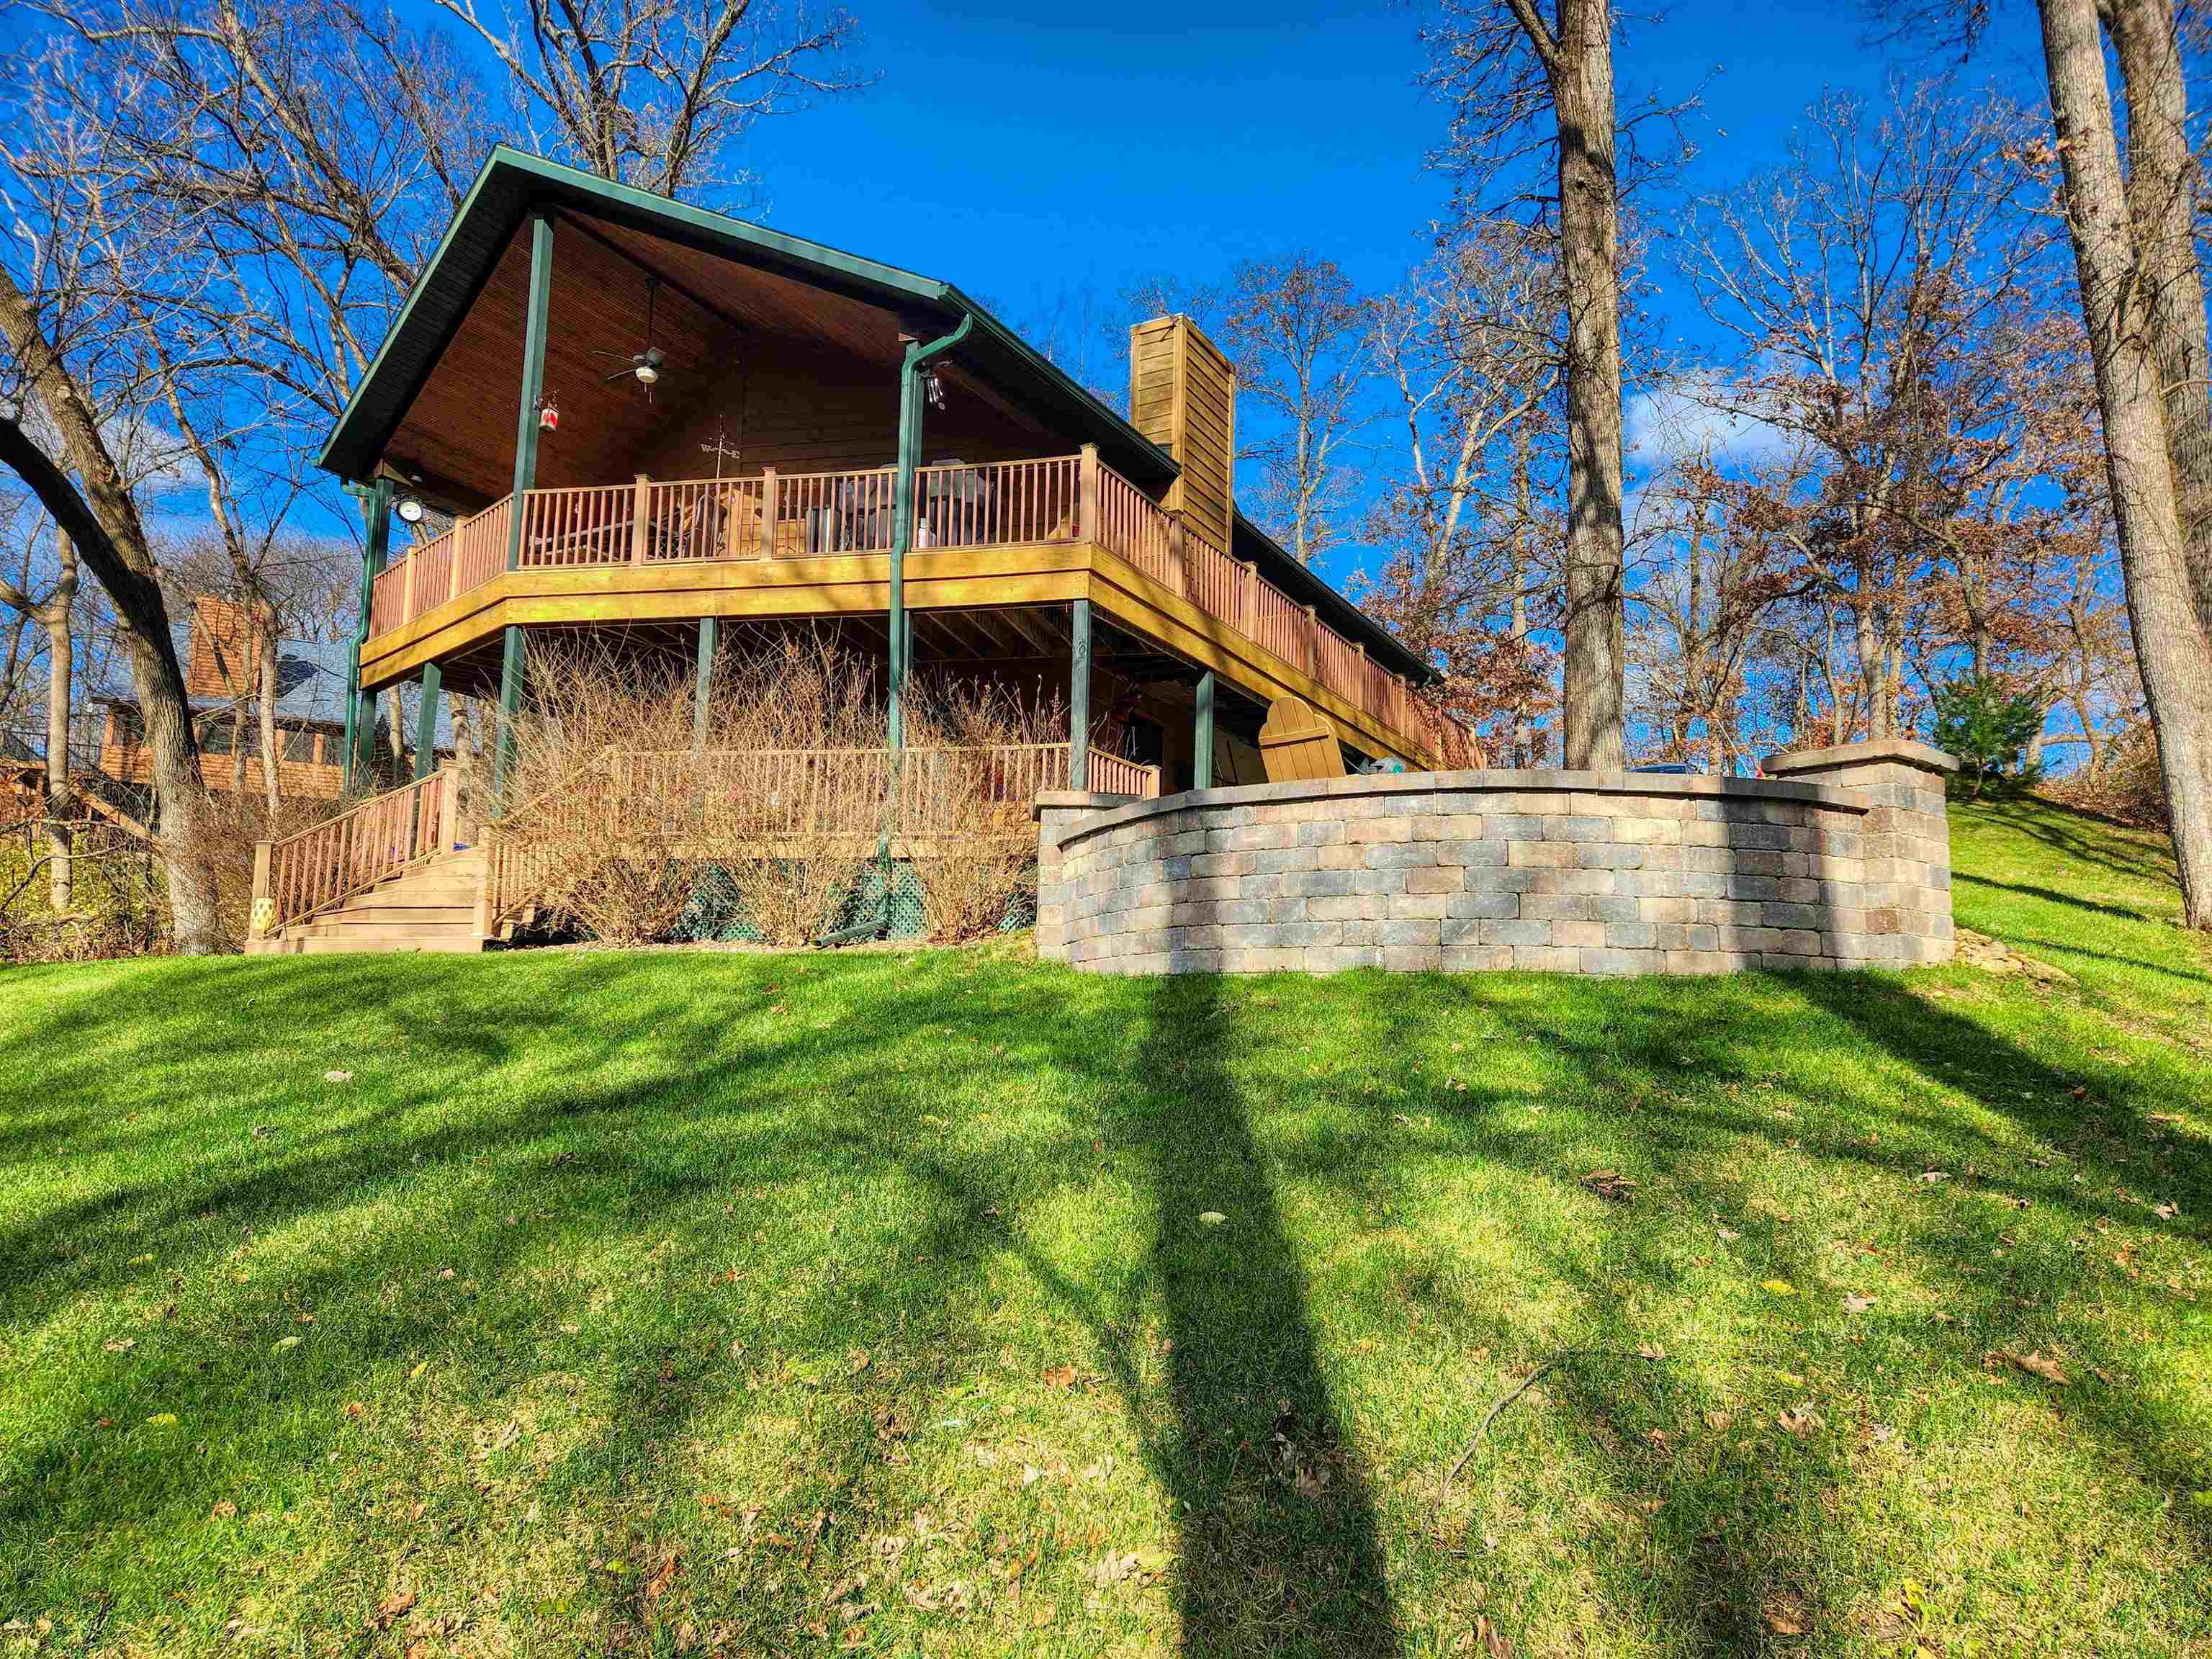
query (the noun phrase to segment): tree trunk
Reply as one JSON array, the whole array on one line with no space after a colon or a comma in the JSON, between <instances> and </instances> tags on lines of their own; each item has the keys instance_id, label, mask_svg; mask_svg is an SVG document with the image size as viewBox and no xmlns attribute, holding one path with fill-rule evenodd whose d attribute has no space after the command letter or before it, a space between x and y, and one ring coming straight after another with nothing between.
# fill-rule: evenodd
<instances>
[{"instance_id":1,"label":"tree trunk","mask_svg":"<svg viewBox=\"0 0 2212 1659\"><path fill-rule=\"evenodd\" d=\"M2039 0L2042 31L2053 114L2063 161L2064 198L2104 427L2108 475L2134 642L2152 726L2156 735L2187 925L2212 928L2212 654L2191 594L2179 498L2166 442L2166 410L2149 297L2140 281L2094 0Z\"/></svg>"},{"instance_id":2,"label":"tree trunk","mask_svg":"<svg viewBox=\"0 0 2212 1659\"><path fill-rule=\"evenodd\" d=\"M63 526L117 607L119 634L129 654L150 759L162 841L174 947L185 955L227 950L207 833L206 800L184 686L153 558L136 503L100 437L98 418L75 380L39 329L31 305L0 266L0 327L60 436L70 467L83 483L84 496L14 420L0 417L0 463L17 473Z\"/></svg>"},{"instance_id":3,"label":"tree trunk","mask_svg":"<svg viewBox=\"0 0 2212 1659\"><path fill-rule=\"evenodd\" d=\"M2208 348L2205 298L2196 247L2198 167L2189 137L2186 86L2171 0L2107 0L2108 24L2118 60L2128 113L2127 203L2135 235L2139 279L2147 285L2149 325L2165 396L2166 446L2177 492L2191 595L2201 630L2212 638L2212 349Z\"/></svg>"},{"instance_id":4,"label":"tree trunk","mask_svg":"<svg viewBox=\"0 0 2212 1659\"><path fill-rule=\"evenodd\" d=\"M73 906L73 837L68 816L70 797L69 742L72 691L72 606L79 580L78 559L67 532L57 531L59 575L40 617L48 639L49 673L44 811L50 879L49 903L56 915L67 914Z\"/></svg>"},{"instance_id":5,"label":"tree trunk","mask_svg":"<svg viewBox=\"0 0 2212 1659\"><path fill-rule=\"evenodd\" d=\"M276 836L281 802L280 761L275 709L277 693L278 658L276 621L272 606L258 605L255 609L258 635L258 711L259 740L264 768L264 834Z\"/></svg>"},{"instance_id":6,"label":"tree trunk","mask_svg":"<svg viewBox=\"0 0 2212 1659\"><path fill-rule=\"evenodd\" d=\"M1565 548L1565 601L1563 700L1564 764L1570 769L1620 769L1624 764L1624 585L1622 368L1619 301L1615 112L1609 0L1565 0L1559 9L1560 36L1549 75L1558 123L1561 269L1567 309L1565 371L1569 428L1569 514Z\"/></svg>"}]
</instances>

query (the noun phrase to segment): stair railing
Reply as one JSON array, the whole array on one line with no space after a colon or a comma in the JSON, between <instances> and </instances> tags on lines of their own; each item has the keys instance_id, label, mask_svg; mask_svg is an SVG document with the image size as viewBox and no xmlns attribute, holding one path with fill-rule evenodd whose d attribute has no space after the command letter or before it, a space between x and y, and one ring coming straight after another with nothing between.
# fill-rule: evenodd
<instances>
[{"instance_id":1,"label":"stair railing","mask_svg":"<svg viewBox=\"0 0 2212 1659\"><path fill-rule=\"evenodd\" d=\"M459 772L450 767L364 801L324 822L280 840L257 843L250 937L255 940L329 909L386 878L453 847L458 822Z\"/></svg>"}]
</instances>

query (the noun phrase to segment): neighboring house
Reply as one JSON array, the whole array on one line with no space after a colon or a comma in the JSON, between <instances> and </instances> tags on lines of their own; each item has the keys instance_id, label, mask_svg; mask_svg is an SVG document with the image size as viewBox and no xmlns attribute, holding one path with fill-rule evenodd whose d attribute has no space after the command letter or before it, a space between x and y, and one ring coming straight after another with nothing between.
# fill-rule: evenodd
<instances>
[{"instance_id":1,"label":"neighboring house","mask_svg":"<svg viewBox=\"0 0 2212 1659\"><path fill-rule=\"evenodd\" d=\"M228 791L237 775L234 750L243 753L245 787L256 793L264 788L258 693L258 647L245 608L217 596L197 597L177 644L200 752L202 777L211 790ZM346 645L285 641L278 646L276 720L280 793L289 800L337 800L343 791L345 686L351 653ZM151 782L151 760L137 701L124 696L99 699L105 709L100 769L123 783L144 787Z\"/></svg>"}]
</instances>

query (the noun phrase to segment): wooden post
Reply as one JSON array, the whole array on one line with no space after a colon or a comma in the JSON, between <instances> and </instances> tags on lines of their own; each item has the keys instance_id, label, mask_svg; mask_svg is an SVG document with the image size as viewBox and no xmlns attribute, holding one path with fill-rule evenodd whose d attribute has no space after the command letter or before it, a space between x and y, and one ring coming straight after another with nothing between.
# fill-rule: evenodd
<instances>
[{"instance_id":1,"label":"wooden post","mask_svg":"<svg viewBox=\"0 0 2212 1659\"><path fill-rule=\"evenodd\" d=\"M440 665L434 661L423 665L418 703L413 776L419 781L435 769L435 738L439 696L441 689L442 676Z\"/></svg>"},{"instance_id":2,"label":"wooden post","mask_svg":"<svg viewBox=\"0 0 2212 1659\"><path fill-rule=\"evenodd\" d=\"M462 527L464 520L457 519L450 533L448 565L449 568L448 591L446 599L449 601L459 597L462 591L463 562L462 555Z\"/></svg>"},{"instance_id":3,"label":"wooden post","mask_svg":"<svg viewBox=\"0 0 2212 1659\"><path fill-rule=\"evenodd\" d=\"M1242 632L1256 641L1259 635L1259 574L1255 565L1247 562L1240 565L1242 593L1240 611Z\"/></svg>"},{"instance_id":4,"label":"wooden post","mask_svg":"<svg viewBox=\"0 0 2212 1659\"><path fill-rule=\"evenodd\" d=\"M696 653L693 744L695 755L703 754L708 730L714 658L718 637L718 618L707 615L700 619Z\"/></svg>"},{"instance_id":5,"label":"wooden post","mask_svg":"<svg viewBox=\"0 0 2212 1659\"><path fill-rule=\"evenodd\" d=\"M392 481L379 477L363 493L366 534L358 622L349 660L349 678L345 711L345 750L342 787L349 790L357 770L366 770L373 740L376 694L362 691L359 656L369 633L374 584L385 568L388 553Z\"/></svg>"},{"instance_id":6,"label":"wooden post","mask_svg":"<svg viewBox=\"0 0 2212 1659\"><path fill-rule=\"evenodd\" d=\"M1079 791L1088 789L1088 741L1091 720L1090 702L1091 653L1091 605L1088 598L1073 600L1071 611L1070 760L1069 788Z\"/></svg>"},{"instance_id":7,"label":"wooden post","mask_svg":"<svg viewBox=\"0 0 2212 1659\"><path fill-rule=\"evenodd\" d=\"M630 562L635 567L641 567L646 562L650 494L650 480L647 474L635 473L631 530Z\"/></svg>"},{"instance_id":8,"label":"wooden post","mask_svg":"<svg viewBox=\"0 0 2212 1659\"><path fill-rule=\"evenodd\" d=\"M761 476L761 532L759 550L761 557L772 559L775 556L777 519L780 506L777 475L774 467L763 467Z\"/></svg>"},{"instance_id":9,"label":"wooden post","mask_svg":"<svg viewBox=\"0 0 2212 1659\"><path fill-rule=\"evenodd\" d=\"M515 760L515 732L526 662L523 630L518 624L505 628L502 643L499 720L495 738L494 795L495 803L503 810Z\"/></svg>"},{"instance_id":10,"label":"wooden post","mask_svg":"<svg viewBox=\"0 0 2212 1659\"><path fill-rule=\"evenodd\" d=\"M464 844L460 836L460 769L456 764L441 769L440 792L440 830L439 849L441 853L456 849Z\"/></svg>"},{"instance_id":11,"label":"wooden post","mask_svg":"<svg viewBox=\"0 0 2212 1659\"><path fill-rule=\"evenodd\" d=\"M1215 675L1211 670L1201 676L1195 689L1195 718L1194 730L1194 789L1204 790L1212 788L1215 743Z\"/></svg>"},{"instance_id":12,"label":"wooden post","mask_svg":"<svg viewBox=\"0 0 2212 1659\"><path fill-rule=\"evenodd\" d=\"M265 939L274 918L273 897L270 892L271 842L264 840L255 843L252 906L249 922L249 939L256 941Z\"/></svg>"},{"instance_id":13,"label":"wooden post","mask_svg":"<svg viewBox=\"0 0 2212 1659\"><path fill-rule=\"evenodd\" d=\"M1100 539L1100 465L1097 447L1093 444L1085 444L1079 450L1078 514L1078 537L1079 540L1096 542Z\"/></svg>"},{"instance_id":14,"label":"wooden post","mask_svg":"<svg viewBox=\"0 0 2212 1659\"><path fill-rule=\"evenodd\" d=\"M1172 586L1178 596L1187 596L1188 586L1185 565L1186 550L1184 525L1181 515L1169 516L1166 538L1168 557Z\"/></svg>"},{"instance_id":15,"label":"wooden post","mask_svg":"<svg viewBox=\"0 0 2212 1659\"><path fill-rule=\"evenodd\" d=\"M544 368L552 258L552 228L550 220L541 213L531 220L531 258L524 356L513 482L507 568L511 570L520 568L526 493L534 487L539 429L539 410L544 392Z\"/></svg>"},{"instance_id":16,"label":"wooden post","mask_svg":"<svg viewBox=\"0 0 2212 1659\"><path fill-rule=\"evenodd\" d=\"M401 620L403 623L413 620L416 614L414 604L417 571L420 562L412 550L404 562L403 572L403 592L401 610Z\"/></svg>"}]
</instances>

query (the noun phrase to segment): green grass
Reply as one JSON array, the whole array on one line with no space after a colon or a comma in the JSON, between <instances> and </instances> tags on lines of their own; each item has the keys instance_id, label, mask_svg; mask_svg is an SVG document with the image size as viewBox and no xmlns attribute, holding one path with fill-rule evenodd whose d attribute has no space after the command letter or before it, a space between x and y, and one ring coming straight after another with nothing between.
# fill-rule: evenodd
<instances>
[{"instance_id":1,"label":"green grass","mask_svg":"<svg viewBox=\"0 0 2212 1659\"><path fill-rule=\"evenodd\" d=\"M147 1654L886 1653L1482 1654L1481 1622L1524 1654L2212 1653L2212 983L2156 844L2039 805L1959 811L1960 918L2076 975L2055 988L1971 970L1611 984L1520 975L1113 982L990 953L771 956L663 953L161 963L7 973L0 989L0 1650ZM1497 1419L1448 1490L1444 1477L1495 1402L1565 1350ZM1635 1184L1608 1201L1583 1182L1604 1169ZM2055 1360L2063 1386L2009 1361Z\"/></svg>"}]
</instances>

